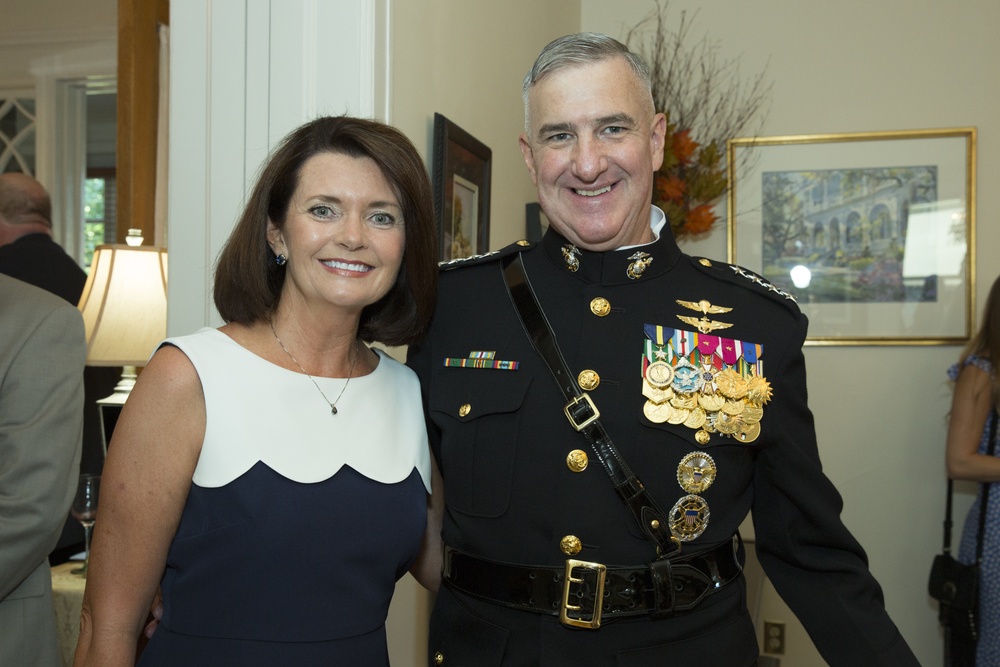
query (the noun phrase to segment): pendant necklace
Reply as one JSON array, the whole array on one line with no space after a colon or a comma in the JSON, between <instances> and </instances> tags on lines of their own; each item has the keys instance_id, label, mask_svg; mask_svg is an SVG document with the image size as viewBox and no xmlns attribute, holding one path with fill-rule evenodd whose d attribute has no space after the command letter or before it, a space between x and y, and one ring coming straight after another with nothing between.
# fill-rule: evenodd
<instances>
[{"instance_id":1,"label":"pendant necklace","mask_svg":"<svg viewBox=\"0 0 1000 667\"><path fill-rule=\"evenodd\" d=\"M358 351L353 362L352 362L348 377L343 387L335 400L331 402L313 377L308 373L304 369L294 357L287 349L281 340L277 335L273 320L270 320L270 325L274 336L279 345L286 354L292 361L312 382L323 398L329 405L331 409L331 414L335 415L339 413L336 405L345 392L348 385L353 376L353 372L359 356L361 351Z\"/></svg>"}]
</instances>

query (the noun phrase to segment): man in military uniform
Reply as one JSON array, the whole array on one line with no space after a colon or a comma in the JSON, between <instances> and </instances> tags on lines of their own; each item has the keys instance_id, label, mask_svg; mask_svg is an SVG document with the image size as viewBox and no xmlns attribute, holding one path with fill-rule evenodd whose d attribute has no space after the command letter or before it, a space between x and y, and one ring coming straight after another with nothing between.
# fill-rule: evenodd
<instances>
[{"instance_id":1,"label":"man in military uniform","mask_svg":"<svg viewBox=\"0 0 1000 667\"><path fill-rule=\"evenodd\" d=\"M438 308L427 343L412 349L409 362L423 383L431 442L445 485L443 580L431 619L430 664L484 667L505 665L753 665L759 652L747 604L738 527L752 509L759 560L779 592L801 620L831 666L918 664L884 609L882 591L869 573L865 553L840 521L841 498L820 467L812 415L807 407L803 345L807 323L791 297L743 269L681 253L660 210L650 205L654 172L662 165L666 120L653 110L647 66L616 39L581 33L548 44L524 81L526 128L519 143L550 227L539 245L517 244L496 253L443 266ZM545 316L532 315L529 283ZM562 353L551 351L545 319Z\"/></svg>"}]
</instances>

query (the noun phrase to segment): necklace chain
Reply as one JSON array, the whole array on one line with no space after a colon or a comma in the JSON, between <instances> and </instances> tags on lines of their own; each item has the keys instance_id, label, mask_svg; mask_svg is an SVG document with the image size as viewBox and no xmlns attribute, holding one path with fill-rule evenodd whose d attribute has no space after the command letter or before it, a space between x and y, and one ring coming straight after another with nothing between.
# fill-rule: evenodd
<instances>
[{"instance_id":1,"label":"necklace chain","mask_svg":"<svg viewBox=\"0 0 1000 667\"><path fill-rule=\"evenodd\" d=\"M338 412L336 405L343 395L353 376L353 374L360 352L357 352L351 366L347 380L335 400L331 402L313 377L308 373L288 350L276 332L273 319L269 321L273 335L281 348L292 361L310 380L331 408L331 414L336 415Z\"/></svg>"}]
</instances>

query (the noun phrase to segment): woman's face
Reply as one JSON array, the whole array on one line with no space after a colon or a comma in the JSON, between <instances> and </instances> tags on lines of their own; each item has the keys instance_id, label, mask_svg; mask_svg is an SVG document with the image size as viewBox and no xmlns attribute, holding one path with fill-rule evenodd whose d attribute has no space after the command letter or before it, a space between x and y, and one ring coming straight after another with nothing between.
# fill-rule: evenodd
<instances>
[{"instance_id":1,"label":"woman's face","mask_svg":"<svg viewBox=\"0 0 1000 667\"><path fill-rule=\"evenodd\" d=\"M284 254L288 261L281 301L293 300L312 307L328 304L348 313L357 314L366 306L378 301L392 288L401 265L405 246L403 210L394 191L375 162L367 157L355 158L344 154L327 152L314 155L302 165L297 187L290 200L284 225L280 229L268 221L268 240L275 254Z\"/></svg>"}]
</instances>

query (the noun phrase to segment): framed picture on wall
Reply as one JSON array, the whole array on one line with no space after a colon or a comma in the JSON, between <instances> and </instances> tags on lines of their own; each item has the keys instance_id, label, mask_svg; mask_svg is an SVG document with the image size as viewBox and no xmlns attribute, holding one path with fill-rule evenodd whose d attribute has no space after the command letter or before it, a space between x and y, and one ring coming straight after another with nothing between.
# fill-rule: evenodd
<instances>
[{"instance_id":1,"label":"framed picture on wall","mask_svg":"<svg viewBox=\"0 0 1000 667\"><path fill-rule=\"evenodd\" d=\"M906 345L959 344L967 341L974 327L976 128L947 129L733 139L728 142L728 260L758 274L775 290L794 298L810 321L807 345Z\"/></svg>"},{"instance_id":2,"label":"framed picture on wall","mask_svg":"<svg viewBox=\"0 0 1000 667\"><path fill-rule=\"evenodd\" d=\"M434 114L434 159L433 180L435 209L438 217L440 260L445 261L487 252L489 243L490 185L492 156L490 148L439 113Z\"/></svg>"}]
</instances>

